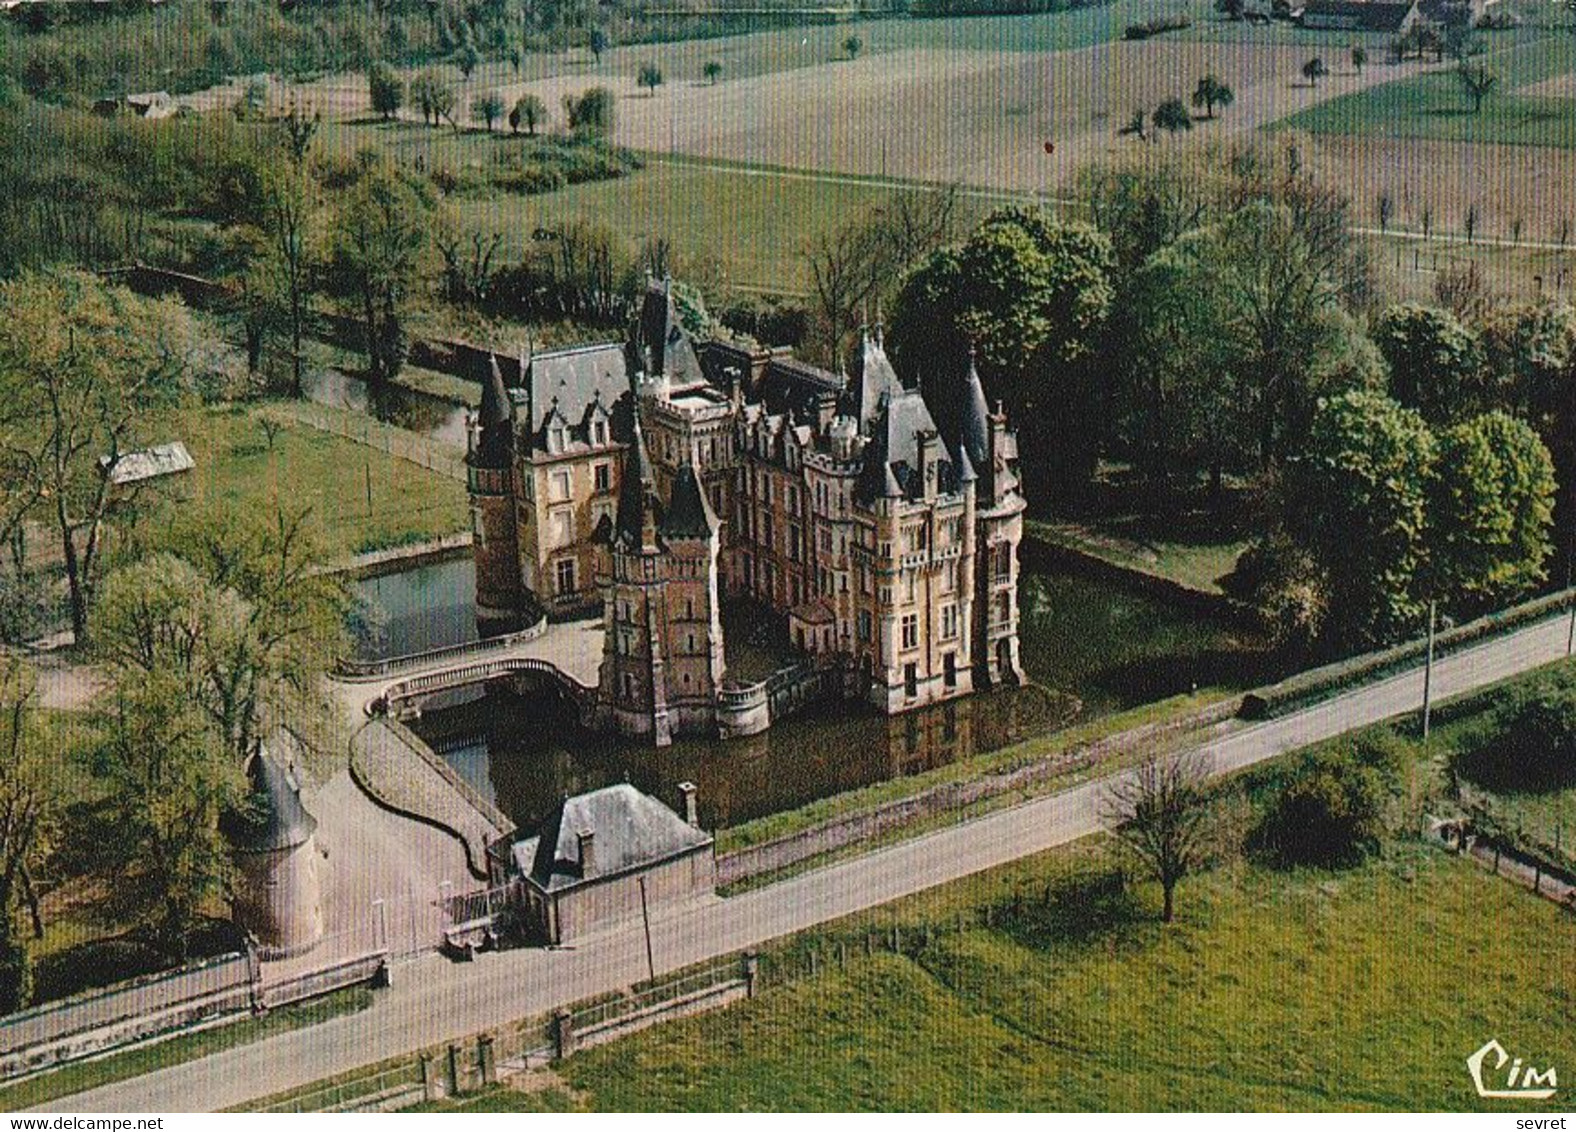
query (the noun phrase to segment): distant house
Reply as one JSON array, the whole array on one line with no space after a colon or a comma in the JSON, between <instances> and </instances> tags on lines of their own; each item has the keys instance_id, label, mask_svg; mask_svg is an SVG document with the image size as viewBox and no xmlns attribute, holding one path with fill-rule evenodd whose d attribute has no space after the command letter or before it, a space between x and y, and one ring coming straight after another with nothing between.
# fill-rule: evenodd
<instances>
[{"instance_id":1,"label":"distant house","mask_svg":"<svg viewBox=\"0 0 1576 1132\"><path fill-rule=\"evenodd\" d=\"M93 106L94 112L102 116L112 116L124 109L147 120L159 120L175 116L180 110L180 106L168 92L160 91L125 95L121 97L109 97L98 99Z\"/></svg>"},{"instance_id":2,"label":"distant house","mask_svg":"<svg viewBox=\"0 0 1576 1132\"><path fill-rule=\"evenodd\" d=\"M1419 0L1419 13L1422 18L1441 27L1463 26L1474 27L1485 14L1488 7L1487 0Z\"/></svg>"},{"instance_id":3,"label":"distant house","mask_svg":"<svg viewBox=\"0 0 1576 1132\"><path fill-rule=\"evenodd\" d=\"M142 450L127 453L112 461L109 456L102 456L99 462L102 471L117 488L191 471L196 464L182 441L175 441Z\"/></svg>"},{"instance_id":4,"label":"distant house","mask_svg":"<svg viewBox=\"0 0 1576 1132\"><path fill-rule=\"evenodd\" d=\"M1296 16L1297 23L1308 29L1358 31L1394 34L1404 34L1420 17L1418 0L1309 0Z\"/></svg>"},{"instance_id":5,"label":"distant house","mask_svg":"<svg viewBox=\"0 0 1576 1132\"><path fill-rule=\"evenodd\" d=\"M547 818L536 836L494 846L489 853L494 882L507 882L529 925L552 943L563 943L617 923L635 920L655 908L711 894L715 887L714 839L696 825L693 786L684 785L688 820L627 783L564 799Z\"/></svg>"}]
</instances>

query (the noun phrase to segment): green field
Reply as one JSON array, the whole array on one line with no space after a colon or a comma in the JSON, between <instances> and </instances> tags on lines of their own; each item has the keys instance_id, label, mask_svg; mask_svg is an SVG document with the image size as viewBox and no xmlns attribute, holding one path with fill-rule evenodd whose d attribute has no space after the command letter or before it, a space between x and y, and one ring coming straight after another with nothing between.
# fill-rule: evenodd
<instances>
[{"instance_id":1,"label":"green field","mask_svg":"<svg viewBox=\"0 0 1576 1132\"><path fill-rule=\"evenodd\" d=\"M153 441L183 440L197 465L183 482L170 485L170 507L186 510L233 508L261 517L277 506L293 512L308 507L326 536L326 550L335 558L447 535L466 528L468 511L464 485L382 452L305 426L287 425L275 436L272 448L260 423L262 408L254 405L189 408L165 415L148 432Z\"/></svg>"},{"instance_id":2,"label":"green field","mask_svg":"<svg viewBox=\"0 0 1576 1132\"><path fill-rule=\"evenodd\" d=\"M1330 100L1283 121L1282 127L1322 134L1576 148L1576 97L1549 97L1526 92L1527 87L1576 69L1576 37L1566 35L1501 46L1499 40L1489 39L1492 50L1482 59L1500 79L1476 114L1471 101L1455 73L1448 69L1389 83Z\"/></svg>"},{"instance_id":3,"label":"green field","mask_svg":"<svg viewBox=\"0 0 1576 1132\"><path fill-rule=\"evenodd\" d=\"M1282 873L1240 864L1186 883L1177 923L1165 928L1155 920L1155 893L1111 900L1095 915L1040 903L1047 880L1100 853L1087 845L950 886L896 906L881 919L941 929L929 944L867 958L860 951L840 970L823 950L823 974L774 983L767 958L767 988L758 998L717 1015L677 1022L577 1056L560 1067L561 1088L527 1094L499 1092L464 1103L478 1109L584 1107L609 1110L1304 1109L1471 1109L1482 1107L1465 1072L1464 1059L1492 1036L1541 1067L1573 1059L1572 924L1568 914L1456 858L1412 844L1373 864L1345 873ZM950 928L959 910L975 915L994 904L994 927ZM1008 893L1027 896L1016 911Z\"/></svg>"}]
</instances>

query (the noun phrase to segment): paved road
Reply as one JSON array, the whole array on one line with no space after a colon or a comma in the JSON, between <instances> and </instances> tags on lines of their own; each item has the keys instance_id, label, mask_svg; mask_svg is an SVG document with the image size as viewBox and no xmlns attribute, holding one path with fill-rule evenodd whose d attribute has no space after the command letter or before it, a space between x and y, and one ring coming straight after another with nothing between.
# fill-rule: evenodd
<instances>
[{"instance_id":1,"label":"paved road","mask_svg":"<svg viewBox=\"0 0 1576 1132\"><path fill-rule=\"evenodd\" d=\"M508 952L481 956L473 965L456 965L431 955L395 969L395 984L369 1010L66 1099L55 1106L60 1111L182 1111L228 1107L253 1098L632 984L646 975L645 952L638 927L584 942L577 950ZM1110 780L1103 780L989 815L739 896L682 909L652 925L658 970L671 970L792 933L1077 839L1099 829L1101 802ZM1415 669L1275 721L1233 729L1204 745L1217 771L1225 774L1293 749L1417 708L1421 700L1422 673ZM1435 686L1441 699L1565 656L1567 619L1560 615L1446 658L1435 666Z\"/></svg>"}]
</instances>

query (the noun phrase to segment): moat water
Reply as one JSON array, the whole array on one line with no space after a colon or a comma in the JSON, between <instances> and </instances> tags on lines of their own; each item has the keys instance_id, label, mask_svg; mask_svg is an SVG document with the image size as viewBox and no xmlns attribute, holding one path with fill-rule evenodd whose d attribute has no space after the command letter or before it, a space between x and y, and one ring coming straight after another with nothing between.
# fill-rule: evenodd
<instances>
[{"instance_id":1,"label":"moat water","mask_svg":"<svg viewBox=\"0 0 1576 1132\"><path fill-rule=\"evenodd\" d=\"M1246 655L1231 632L1104 583L1058 572L1026 570L1022 585L1022 657L1035 686L986 694L889 719L850 704L813 707L758 736L736 740L683 740L661 751L585 730L551 694L529 697L475 692L426 712L413 726L458 772L527 829L563 796L626 780L675 804L680 781L696 782L705 824L716 829L805 804L818 798L984 754L1107 712L1211 684L1233 684ZM462 558L357 582L358 593L381 609L382 636L363 655L394 656L474 639L471 562Z\"/></svg>"},{"instance_id":2,"label":"moat water","mask_svg":"<svg viewBox=\"0 0 1576 1132\"><path fill-rule=\"evenodd\" d=\"M307 400L327 406L360 413L463 451L467 444L466 407L453 401L401 385L367 381L342 370L311 368L303 373L303 392Z\"/></svg>"}]
</instances>

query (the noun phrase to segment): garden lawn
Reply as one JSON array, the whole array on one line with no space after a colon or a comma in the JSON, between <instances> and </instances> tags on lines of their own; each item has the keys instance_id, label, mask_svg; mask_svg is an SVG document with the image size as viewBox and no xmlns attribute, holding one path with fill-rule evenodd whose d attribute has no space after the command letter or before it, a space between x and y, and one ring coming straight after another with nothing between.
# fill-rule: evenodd
<instances>
[{"instance_id":1,"label":"garden lawn","mask_svg":"<svg viewBox=\"0 0 1576 1132\"><path fill-rule=\"evenodd\" d=\"M377 450L302 425L285 425L277 434L271 449L260 422L259 406L192 407L167 414L147 431L154 442L183 440L195 460L195 470L165 488L172 498L155 506L212 511L231 506L262 518L279 506L291 514L307 507L326 535L328 553L335 559L452 534L468 525L465 485Z\"/></svg>"}]
</instances>

